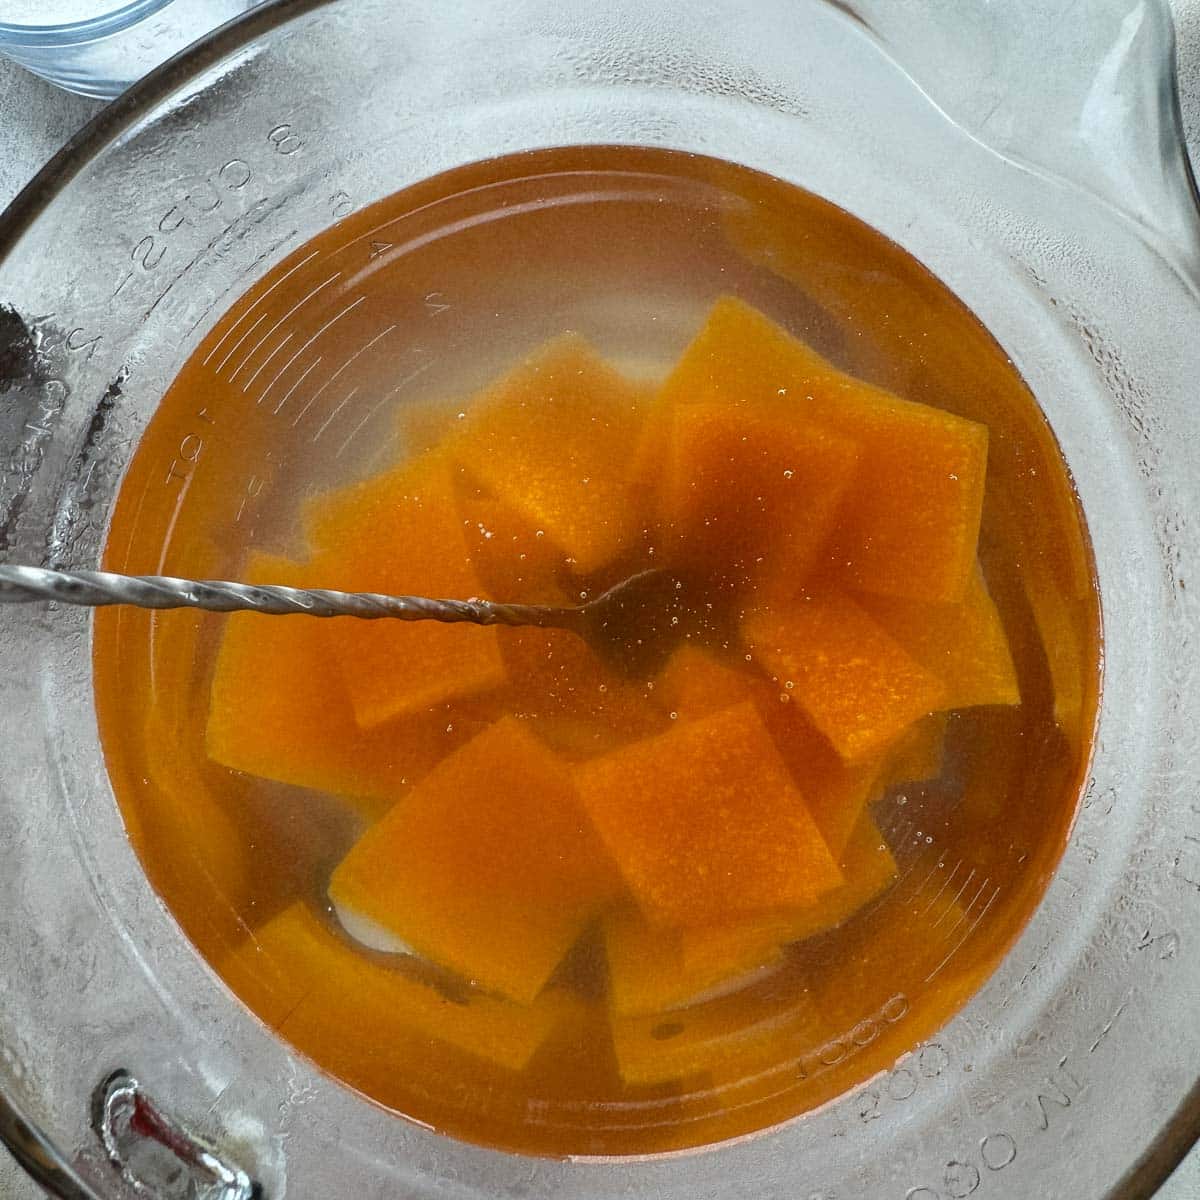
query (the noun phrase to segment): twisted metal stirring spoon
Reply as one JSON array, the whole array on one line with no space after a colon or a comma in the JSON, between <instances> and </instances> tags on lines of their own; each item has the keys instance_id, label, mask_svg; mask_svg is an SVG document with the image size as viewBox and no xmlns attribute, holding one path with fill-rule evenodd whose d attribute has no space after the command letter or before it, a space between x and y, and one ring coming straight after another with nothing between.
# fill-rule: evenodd
<instances>
[{"instance_id":1,"label":"twisted metal stirring spoon","mask_svg":"<svg viewBox=\"0 0 1200 1200\"><path fill-rule=\"evenodd\" d=\"M631 576L580 606L557 606L499 602L480 599L454 599L249 584L220 580L192 580L167 576L137 576L98 571L65 571L22 565L0 564L0 604L51 601L90 607L128 605L148 609L190 608L223 613L246 611L270 615L304 615L326 618L343 616L369 620L388 619L567 629L620 656L642 657L658 643L678 632L683 603L682 584L666 570L650 569Z\"/></svg>"}]
</instances>

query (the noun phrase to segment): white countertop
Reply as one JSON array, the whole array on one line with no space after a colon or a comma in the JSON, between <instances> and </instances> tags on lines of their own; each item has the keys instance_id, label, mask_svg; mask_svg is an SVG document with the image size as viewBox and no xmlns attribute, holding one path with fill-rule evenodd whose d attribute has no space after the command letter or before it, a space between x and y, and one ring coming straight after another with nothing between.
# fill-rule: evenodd
<instances>
[{"instance_id":1,"label":"white countertop","mask_svg":"<svg viewBox=\"0 0 1200 1200\"><path fill-rule=\"evenodd\" d=\"M0 209L56 150L103 105L57 90L0 57ZM1178 28L1179 46L1178 56L1185 125L1193 163L1200 173L1200 0L1171 0ZM1159 1192L1155 1200L1200 1200L1200 1150L1199 1146ZM39 1191L22 1176L10 1159L0 1149L0 1200L36 1200ZM1080 1196L1077 1200L1093 1200L1097 1198Z\"/></svg>"}]
</instances>

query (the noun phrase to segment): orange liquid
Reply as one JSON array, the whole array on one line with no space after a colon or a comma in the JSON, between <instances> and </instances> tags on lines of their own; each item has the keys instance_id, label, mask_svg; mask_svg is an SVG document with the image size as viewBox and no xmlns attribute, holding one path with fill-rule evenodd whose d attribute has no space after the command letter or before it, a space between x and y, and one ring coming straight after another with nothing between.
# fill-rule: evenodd
<instances>
[{"instance_id":1,"label":"orange liquid","mask_svg":"<svg viewBox=\"0 0 1200 1200\"><path fill-rule=\"evenodd\" d=\"M114 788L145 870L195 945L253 1010L325 1070L392 1110L477 1142L543 1154L633 1154L706 1144L791 1119L876 1073L933 1034L978 989L1023 927L1060 858L1086 769L1098 691L1099 614L1083 523L1055 442L1015 368L972 315L914 259L843 212L796 188L728 164L662 151L596 148L546 151L478 164L418 185L344 221L298 251L233 306L181 371L141 442L118 499L104 565L113 570L239 579L252 551L303 557L302 501L385 469L436 440L479 388L565 328L577 331L649 394L674 364L719 294L734 293L771 316L848 374L987 426L990 442L978 556L1013 656L1021 704L956 709L946 720L940 768L921 784L885 787L870 810L897 865L898 879L839 927L788 945L761 976L719 1001L648 1013L614 1028L603 940L590 926L552 978L534 1018L472 988L436 964L360 950L328 912L330 875L382 808L229 770L207 758L210 688L225 621L220 616L111 610L96 613L97 708ZM662 708L644 691L626 729L595 713L612 738L559 728L559 750L575 764L639 734L639 709L659 729ZM428 726L426 770L499 714L473 697ZM575 582L591 594L614 578L656 562L642 543ZM312 915L261 955L247 954L247 934L303 910ZM342 975L302 995L288 991L313 959L346 964ZM691 667L673 687L708 686ZM522 684L539 687L535 660Z\"/></svg>"}]
</instances>

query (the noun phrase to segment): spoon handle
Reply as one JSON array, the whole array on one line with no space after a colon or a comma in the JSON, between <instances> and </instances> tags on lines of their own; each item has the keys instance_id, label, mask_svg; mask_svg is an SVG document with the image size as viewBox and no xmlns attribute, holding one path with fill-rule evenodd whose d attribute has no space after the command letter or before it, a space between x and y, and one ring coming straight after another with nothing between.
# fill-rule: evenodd
<instances>
[{"instance_id":1,"label":"spoon handle","mask_svg":"<svg viewBox=\"0 0 1200 1200\"><path fill-rule=\"evenodd\" d=\"M572 627L578 622L580 609L494 602L480 599L463 600L248 584L217 580L190 580L166 576L134 576L96 571L62 571L30 566L0 564L0 604L49 601L92 607L127 605L150 609L192 608L218 612L251 611L270 615L347 616L357 618L521 626Z\"/></svg>"}]
</instances>

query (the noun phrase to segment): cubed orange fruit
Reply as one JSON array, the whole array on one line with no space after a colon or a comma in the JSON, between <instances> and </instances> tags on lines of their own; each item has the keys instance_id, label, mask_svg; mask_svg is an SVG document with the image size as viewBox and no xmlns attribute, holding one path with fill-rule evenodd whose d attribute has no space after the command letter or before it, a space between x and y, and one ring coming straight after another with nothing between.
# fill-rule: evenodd
<instances>
[{"instance_id":1,"label":"cubed orange fruit","mask_svg":"<svg viewBox=\"0 0 1200 1200\"><path fill-rule=\"evenodd\" d=\"M464 424L446 448L467 473L522 516L565 554L574 569L584 574L605 566L634 541L639 529L630 486L629 457L639 431L645 404L645 389L629 382L605 363L579 336L563 335L469 402Z\"/></svg>"},{"instance_id":2,"label":"cubed orange fruit","mask_svg":"<svg viewBox=\"0 0 1200 1200\"><path fill-rule=\"evenodd\" d=\"M854 829L841 856L840 863L845 880L844 884L820 898L813 904L786 916L786 931L782 941L793 942L803 940L839 927L865 909L867 905L876 900L897 880L898 872L897 865L875 821L868 814L863 814Z\"/></svg>"},{"instance_id":3,"label":"cubed orange fruit","mask_svg":"<svg viewBox=\"0 0 1200 1200\"><path fill-rule=\"evenodd\" d=\"M857 604L844 595L804 596L791 603L768 606L749 613L742 624L742 637L757 663L784 689L788 691L848 764L857 764L883 753L915 720L943 706L946 686L917 662Z\"/></svg>"},{"instance_id":4,"label":"cubed orange fruit","mask_svg":"<svg viewBox=\"0 0 1200 1200\"><path fill-rule=\"evenodd\" d=\"M706 1000L751 981L779 962L782 956L778 940L763 940L753 943L722 926L715 929L675 930L650 926L637 911L620 911L606 916L603 928L608 970L610 1008L616 1015L635 1015L664 1012Z\"/></svg>"},{"instance_id":5,"label":"cubed orange fruit","mask_svg":"<svg viewBox=\"0 0 1200 1200\"><path fill-rule=\"evenodd\" d=\"M207 754L215 762L240 772L354 799L369 816L387 808L443 756L495 718L494 706L479 699L449 709L444 703L364 730L357 725L341 672L328 648L319 619L298 616L285 618L242 613L226 617L211 688L206 736ZM316 583L313 568L273 556L255 554L247 563L245 577L249 582L301 587Z\"/></svg>"},{"instance_id":6,"label":"cubed orange fruit","mask_svg":"<svg viewBox=\"0 0 1200 1200\"><path fill-rule=\"evenodd\" d=\"M743 964L776 961L780 946L812 937L843 925L883 893L897 879L897 865L874 820L864 813L859 819L839 859L845 882L811 903L796 909L767 913L722 926L703 929L686 928L678 932L682 970L698 971L709 961L727 962L746 969Z\"/></svg>"},{"instance_id":7,"label":"cubed orange fruit","mask_svg":"<svg viewBox=\"0 0 1200 1200\"><path fill-rule=\"evenodd\" d=\"M807 409L813 419L830 424L860 446L859 484L846 498L830 552L831 571L847 584L866 591L935 603L957 603L966 592L974 566L986 476L987 427L932 407L904 400L844 376L839 381L814 381Z\"/></svg>"},{"instance_id":8,"label":"cubed orange fruit","mask_svg":"<svg viewBox=\"0 0 1200 1200\"><path fill-rule=\"evenodd\" d=\"M739 409L804 414L805 385L808 380L837 372L825 359L752 306L729 294L716 299L703 325L671 371L661 390L658 403L664 406L707 404L731 405Z\"/></svg>"},{"instance_id":9,"label":"cubed orange fruit","mask_svg":"<svg viewBox=\"0 0 1200 1200\"><path fill-rule=\"evenodd\" d=\"M373 921L427 958L488 989L525 1004L533 1000L591 919L623 890L619 878L583 808L564 764L514 717L504 717L438 765L361 838L334 873L328 894L339 908Z\"/></svg>"},{"instance_id":10,"label":"cubed orange fruit","mask_svg":"<svg viewBox=\"0 0 1200 1200\"><path fill-rule=\"evenodd\" d=\"M946 686L942 704L947 710L986 705L1018 705L1021 699L1015 668L1001 618L980 571L976 566L962 602L952 605L936 605L884 596L861 596L861 605L891 637L932 674L941 679Z\"/></svg>"},{"instance_id":11,"label":"cubed orange fruit","mask_svg":"<svg viewBox=\"0 0 1200 1200\"><path fill-rule=\"evenodd\" d=\"M924 783L938 778L942 774L949 717L948 712L938 712L921 719L902 736L889 755L882 780L886 786L905 784Z\"/></svg>"},{"instance_id":12,"label":"cubed orange fruit","mask_svg":"<svg viewBox=\"0 0 1200 1200\"><path fill-rule=\"evenodd\" d=\"M730 1082L742 1080L819 1045L826 1026L809 992L799 989L785 1001L748 1003L738 994L676 1012L612 1018L612 1035L620 1076L629 1085L645 1085L692 1079L706 1074Z\"/></svg>"},{"instance_id":13,"label":"cubed orange fruit","mask_svg":"<svg viewBox=\"0 0 1200 1200\"><path fill-rule=\"evenodd\" d=\"M574 772L582 800L647 919L654 925L705 925L729 920L741 913L804 903L840 884L841 874L754 705L746 703L625 747L583 764Z\"/></svg>"},{"instance_id":14,"label":"cubed orange fruit","mask_svg":"<svg viewBox=\"0 0 1200 1200\"><path fill-rule=\"evenodd\" d=\"M683 642L672 654L653 681L652 700L667 714L675 713L674 719L685 722L701 718L746 701L761 693L769 686L746 666L722 659L716 652L692 642Z\"/></svg>"},{"instance_id":15,"label":"cubed orange fruit","mask_svg":"<svg viewBox=\"0 0 1200 1200\"><path fill-rule=\"evenodd\" d=\"M1094 626L1092 600L1072 598L1064 594L1054 582L1043 575L1030 580L1027 593L1043 648L1046 654L1054 695L1055 718L1067 734L1075 750L1079 752L1085 747L1093 730L1080 727L1084 713L1091 711L1088 693L1094 685L1095 673L1096 647L1090 644Z\"/></svg>"},{"instance_id":16,"label":"cubed orange fruit","mask_svg":"<svg viewBox=\"0 0 1200 1200\"><path fill-rule=\"evenodd\" d=\"M776 746L805 798L807 807L835 858L840 857L866 807L880 794L883 757L876 755L848 765L793 698L794 690L775 693L776 683L769 698L760 702L761 710Z\"/></svg>"},{"instance_id":17,"label":"cubed orange fruit","mask_svg":"<svg viewBox=\"0 0 1200 1200\"><path fill-rule=\"evenodd\" d=\"M355 1072L351 1081L362 1087L362 1068L373 1059L375 1072L393 1073L405 1071L405 1045L415 1038L436 1039L511 1071L521 1070L572 1009L568 996L552 992L527 1008L473 990L450 998L429 983L367 957L320 919L305 902L298 902L252 933L221 965L221 974L237 994L267 1023L315 1059L343 1073Z\"/></svg>"},{"instance_id":18,"label":"cubed orange fruit","mask_svg":"<svg viewBox=\"0 0 1200 1200\"><path fill-rule=\"evenodd\" d=\"M789 595L799 590L830 539L842 501L855 476L859 453L854 443L824 427L806 421L795 406L781 407L776 400L768 407L734 406L727 402L674 404L662 472L658 523L673 560L730 586L749 583Z\"/></svg>"},{"instance_id":19,"label":"cubed orange fruit","mask_svg":"<svg viewBox=\"0 0 1200 1200\"><path fill-rule=\"evenodd\" d=\"M936 408L906 401L844 375L815 352L758 311L728 295L717 300L703 328L667 382L660 398L661 409L690 404L724 403L743 411L782 412L797 422L817 424L856 444L859 454L856 481L843 500L827 566L836 578L863 590L935 602L958 602L967 587L975 557L986 470L987 428Z\"/></svg>"},{"instance_id":20,"label":"cubed orange fruit","mask_svg":"<svg viewBox=\"0 0 1200 1200\"><path fill-rule=\"evenodd\" d=\"M395 429L401 445L401 454L406 459L413 459L439 447L461 427L466 418L465 406L460 399L437 396L423 396L404 400L396 410Z\"/></svg>"},{"instance_id":21,"label":"cubed orange fruit","mask_svg":"<svg viewBox=\"0 0 1200 1200\"><path fill-rule=\"evenodd\" d=\"M468 560L480 580L484 596L498 601L563 605L579 602L578 595L572 600L562 588L558 578L567 576L569 569L565 554L556 544L541 535L528 519L506 502L463 476L457 482L458 508Z\"/></svg>"},{"instance_id":22,"label":"cubed orange fruit","mask_svg":"<svg viewBox=\"0 0 1200 1200\"><path fill-rule=\"evenodd\" d=\"M482 582L469 562L448 465L436 454L310 502L306 510L306 527L313 552L311 577L340 590L424 595L436 598L468 598L482 594ZM504 675L496 629L465 624L411 623L390 619L368 621L340 617L322 623L327 653L339 668L358 723L366 727L460 697L478 694L501 683Z\"/></svg>"}]
</instances>

